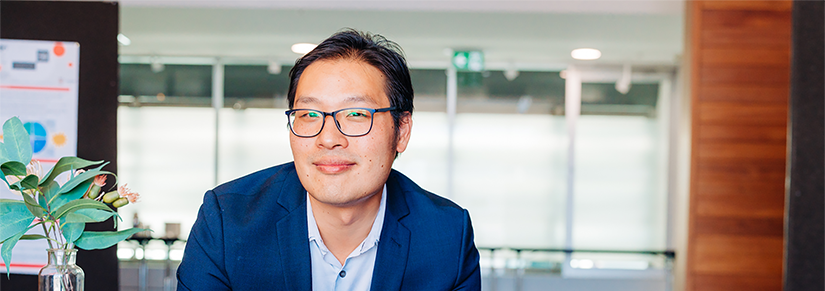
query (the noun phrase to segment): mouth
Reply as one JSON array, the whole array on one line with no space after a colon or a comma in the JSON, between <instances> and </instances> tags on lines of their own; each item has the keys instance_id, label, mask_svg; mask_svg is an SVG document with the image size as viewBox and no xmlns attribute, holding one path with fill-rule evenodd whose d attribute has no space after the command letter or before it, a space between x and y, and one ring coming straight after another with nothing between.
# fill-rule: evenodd
<instances>
[{"instance_id":1,"label":"mouth","mask_svg":"<svg viewBox=\"0 0 825 291\"><path fill-rule=\"evenodd\" d=\"M322 161L313 162L313 164L316 168L316 169L325 174L336 174L341 173L348 170L353 167L357 163L351 161L343 160L320 160Z\"/></svg>"}]
</instances>

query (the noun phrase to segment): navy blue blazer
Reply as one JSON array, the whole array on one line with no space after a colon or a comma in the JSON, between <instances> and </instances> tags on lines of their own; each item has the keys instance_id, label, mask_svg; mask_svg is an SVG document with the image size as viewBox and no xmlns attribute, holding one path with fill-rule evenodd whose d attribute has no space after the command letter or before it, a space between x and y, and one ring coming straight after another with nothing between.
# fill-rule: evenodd
<instances>
[{"instance_id":1,"label":"navy blue blazer","mask_svg":"<svg viewBox=\"0 0 825 291\"><path fill-rule=\"evenodd\" d=\"M259 171L219 186L206 193L196 221L190 233L182 261L177 271L178 290L311 290L311 264L306 215L306 193L296 173L293 162ZM393 170L387 181L387 200L384 223L378 246L371 287L373 291L394 290L481 290L479 255L474 243L473 230L468 212L452 202L422 189L401 173Z\"/></svg>"}]
</instances>

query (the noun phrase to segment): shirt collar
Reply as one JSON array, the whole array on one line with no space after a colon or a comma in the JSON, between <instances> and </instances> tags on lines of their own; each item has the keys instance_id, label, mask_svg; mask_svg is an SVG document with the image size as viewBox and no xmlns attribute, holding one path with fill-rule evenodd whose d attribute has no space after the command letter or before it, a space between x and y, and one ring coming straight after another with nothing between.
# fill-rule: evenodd
<instances>
[{"instance_id":1,"label":"shirt collar","mask_svg":"<svg viewBox=\"0 0 825 291\"><path fill-rule=\"evenodd\" d=\"M358 255L367 251L378 243L382 229L385 215L387 194L387 189L385 183L383 190L378 212L375 217L374 222L369 233L362 243L353 252L353 254ZM306 202L307 206L308 238L310 242L315 241L319 245L322 252L326 253L328 250L325 245L318 229L316 220L315 220L308 192L307 194Z\"/></svg>"}]
</instances>

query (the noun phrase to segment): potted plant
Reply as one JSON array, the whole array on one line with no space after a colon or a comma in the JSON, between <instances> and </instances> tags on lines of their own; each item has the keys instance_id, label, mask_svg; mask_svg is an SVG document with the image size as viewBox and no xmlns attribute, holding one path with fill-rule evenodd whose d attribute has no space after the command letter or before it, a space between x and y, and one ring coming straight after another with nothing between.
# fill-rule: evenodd
<instances>
[{"instance_id":1,"label":"potted plant","mask_svg":"<svg viewBox=\"0 0 825 291\"><path fill-rule=\"evenodd\" d=\"M11 262L12 249L18 241L44 239L48 242L48 264L40 270L38 281L39 290L82 291L85 278L83 271L75 264L76 248L88 250L108 248L136 233L147 229L135 228L119 231L85 231L85 224L105 221L114 216L115 228L120 218L115 209L137 201L139 195L123 186L108 192L103 191L107 175L116 175L101 169L108 163L103 161L90 161L75 157L61 157L51 169L44 173L39 161L32 159L33 152L28 133L23 124L16 116L3 123L3 141L0 145L0 177L13 192L20 193L21 199L0 199L0 255L6 263L7 275ZM42 228L42 234L26 234L33 228Z\"/></svg>"}]
</instances>

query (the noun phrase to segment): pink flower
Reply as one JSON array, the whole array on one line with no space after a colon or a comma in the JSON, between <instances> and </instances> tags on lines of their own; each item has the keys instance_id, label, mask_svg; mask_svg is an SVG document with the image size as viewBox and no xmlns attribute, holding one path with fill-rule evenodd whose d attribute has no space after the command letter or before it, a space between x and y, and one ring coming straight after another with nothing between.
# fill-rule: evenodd
<instances>
[{"instance_id":1,"label":"pink flower","mask_svg":"<svg viewBox=\"0 0 825 291\"><path fill-rule=\"evenodd\" d=\"M29 175L33 175L32 174L37 176L40 177L42 172L42 168L41 164L38 160L32 159L27 167L26 167L28 176Z\"/></svg>"},{"instance_id":2,"label":"pink flower","mask_svg":"<svg viewBox=\"0 0 825 291\"><path fill-rule=\"evenodd\" d=\"M94 179L94 184L100 187L101 187L105 186L106 176L104 175L97 175Z\"/></svg>"},{"instance_id":3,"label":"pink flower","mask_svg":"<svg viewBox=\"0 0 825 291\"><path fill-rule=\"evenodd\" d=\"M123 186L118 187L118 193L120 197L123 197L128 199L130 203L135 203L139 198L139 194L136 192L132 192L132 190L128 188L127 187L128 184L124 184Z\"/></svg>"}]
</instances>

